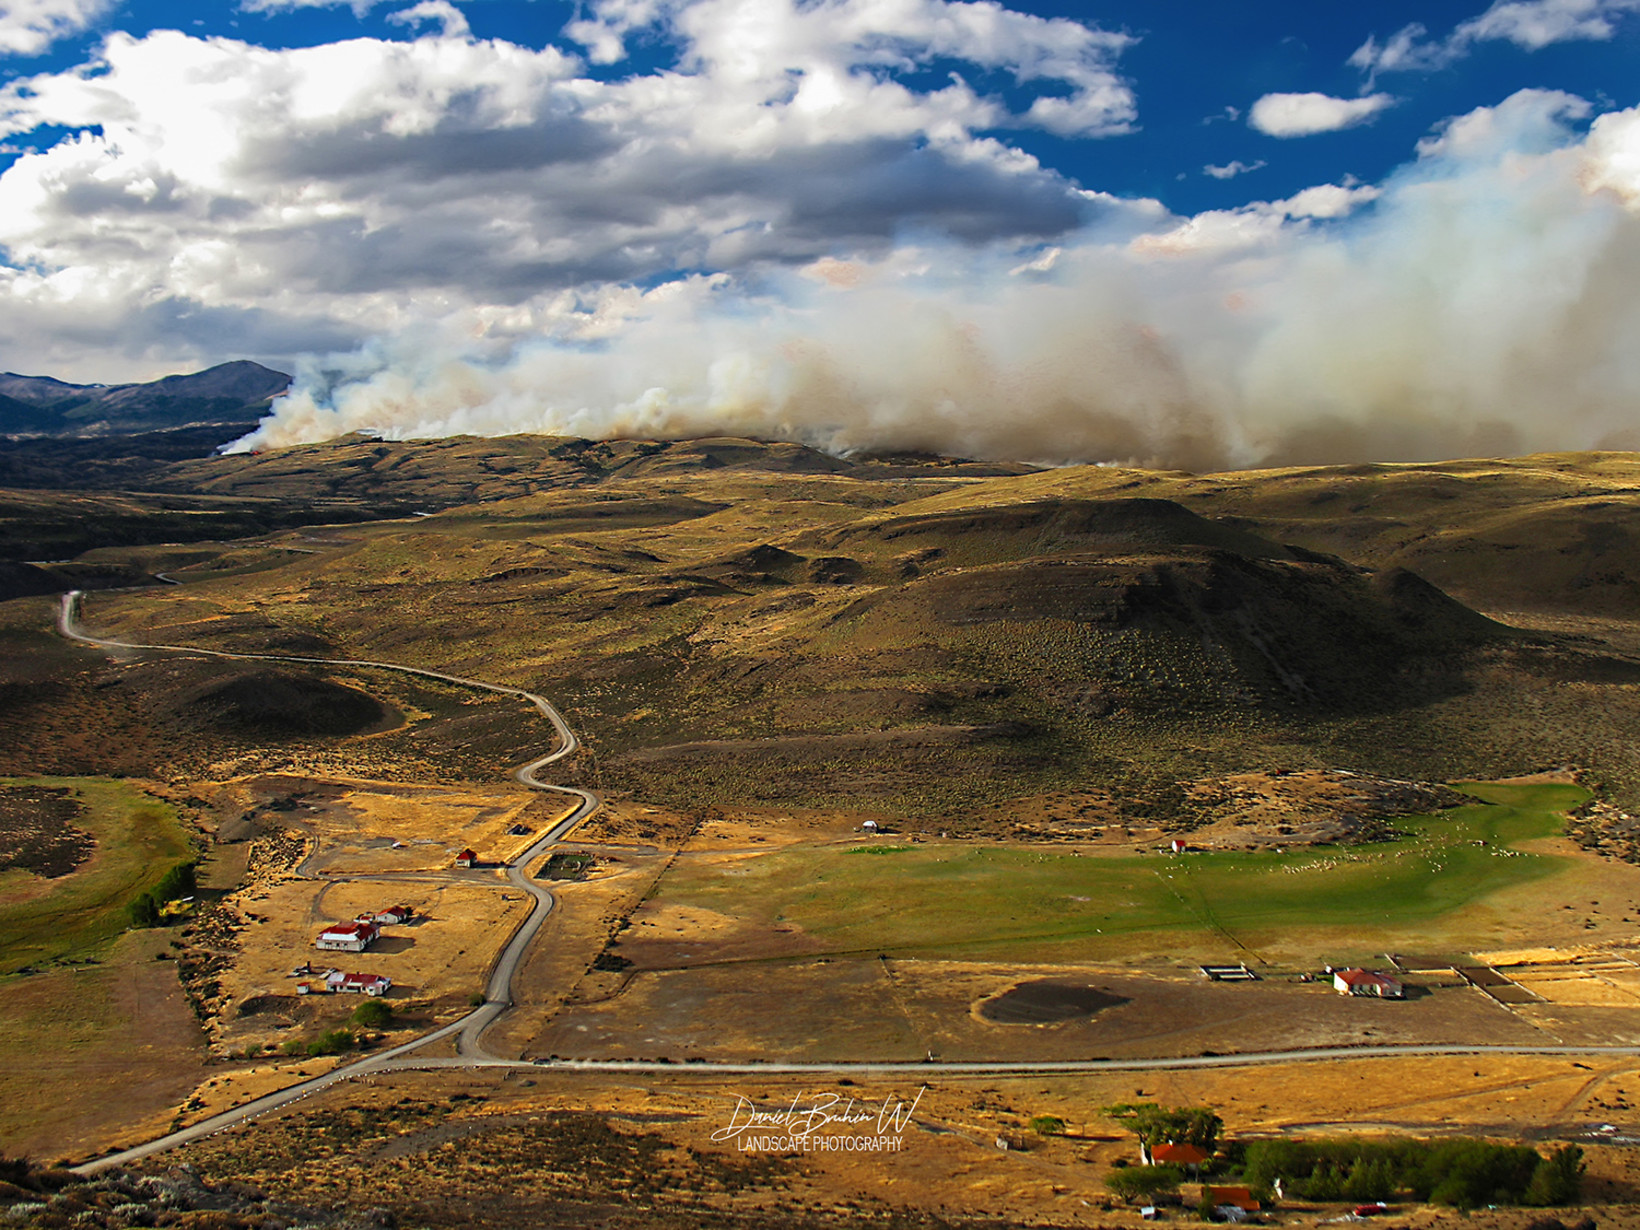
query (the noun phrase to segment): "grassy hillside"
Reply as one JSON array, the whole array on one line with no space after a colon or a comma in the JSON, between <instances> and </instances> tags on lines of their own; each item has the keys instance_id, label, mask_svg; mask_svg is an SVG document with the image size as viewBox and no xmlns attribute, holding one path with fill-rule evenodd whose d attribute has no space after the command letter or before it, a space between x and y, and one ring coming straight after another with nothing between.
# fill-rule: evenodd
<instances>
[{"instance_id":1,"label":"grassy hillside","mask_svg":"<svg viewBox=\"0 0 1640 1230\"><path fill-rule=\"evenodd\" d=\"M998 476L928 460L840 462L793 447L710 440L670 446L523 439L391 445L358 441L196 464L195 486L231 491L419 492L465 503L407 521L288 533L168 555L155 549L98 551L99 563L164 568L181 586L93 599L87 611L94 626L171 643L386 659L537 687L562 700L588 740L587 780L685 807L741 802L879 807L966 824L979 803L1064 789L1111 789L1136 816L1189 824L1180 781L1250 769L1344 767L1426 778L1502 776L1566 762L1589 766L1621 792L1640 789L1640 764L1627 733L1640 718L1640 637L1613 615L1591 624L1628 575L1621 545L1640 468L1627 454L1193 476L1090 467ZM1497 524L1575 521L1587 550L1525 528L1511 551ZM536 731L486 742L492 771L526 755ZM1470 599L1460 603L1407 562L1426 562ZM1521 617L1517 599L1535 586L1544 610Z\"/></svg>"},{"instance_id":2,"label":"grassy hillside","mask_svg":"<svg viewBox=\"0 0 1640 1230\"><path fill-rule=\"evenodd\" d=\"M38 858L38 828L28 824L29 803L0 801L0 848L16 848L20 853L0 875L0 973L96 955L129 927L127 905L175 864L192 858L188 835L170 806L127 783L93 778L46 778L42 779L0 779L0 789L26 785L37 791L64 791L75 803L72 825L88 835L88 857L81 866L65 873ZM50 830L60 832L62 821L52 821Z\"/></svg>"}]
</instances>

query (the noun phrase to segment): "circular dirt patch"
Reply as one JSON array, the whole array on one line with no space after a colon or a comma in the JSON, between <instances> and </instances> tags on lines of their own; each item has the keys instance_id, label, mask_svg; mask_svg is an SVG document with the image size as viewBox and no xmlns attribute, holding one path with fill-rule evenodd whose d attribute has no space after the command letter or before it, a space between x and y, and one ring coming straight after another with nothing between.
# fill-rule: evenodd
<instances>
[{"instance_id":1,"label":"circular dirt patch","mask_svg":"<svg viewBox=\"0 0 1640 1230\"><path fill-rule=\"evenodd\" d=\"M977 1011L984 1020L1002 1024L1046 1024L1092 1016L1102 1010L1129 1002L1127 998L1113 994L1086 983L1055 980L1037 980L1016 985L1007 991L983 1002Z\"/></svg>"}]
</instances>

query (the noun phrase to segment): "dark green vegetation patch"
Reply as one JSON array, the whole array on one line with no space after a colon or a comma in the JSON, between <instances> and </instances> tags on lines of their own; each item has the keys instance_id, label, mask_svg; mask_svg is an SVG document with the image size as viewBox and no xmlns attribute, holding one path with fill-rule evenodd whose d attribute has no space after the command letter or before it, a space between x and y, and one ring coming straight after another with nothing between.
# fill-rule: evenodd
<instances>
[{"instance_id":1,"label":"dark green vegetation patch","mask_svg":"<svg viewBox=\"0 0 1640 1230\"><path fill-rule=\"evenodd\" d=\"M280 669L265 669L216 684L192 700L187 709L203 720L238 732L285 736L339 737L358 733L381 722L386 714L380 702L363 692L311 675Z\"/></svg>"},{"instance_id":2,"label":"dark green vegetation patch","mask_svg":"<svg viewBox=\"0 0 1640 1230\"><path fill-rule=\"evenodd\" d=\"M0 872L16 868L44 878L57 878L70 873L90 857L96 843L92 834L72 822L82 814L83 807L67 788L26 785L0 787Z\"/></svg>"}]
</instances>

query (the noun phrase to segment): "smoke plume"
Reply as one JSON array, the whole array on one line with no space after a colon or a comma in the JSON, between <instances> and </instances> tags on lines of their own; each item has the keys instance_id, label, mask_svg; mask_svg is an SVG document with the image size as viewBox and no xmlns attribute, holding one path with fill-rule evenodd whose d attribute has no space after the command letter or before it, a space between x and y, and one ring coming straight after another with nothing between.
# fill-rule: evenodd
<instances>
[{"instance_id":1,"label":"smoke plume","mask_svg":"<svg viewBox=\"0 0 1640 1230\"><path fill-rule=\"evenodd\" d=\"M450 340L474 321L440 321L350 354L305 361L293 391L237 450L277 447L359 431L390 438L524 433L667 439L730 434L799 442L836 452L911 449L991 459L1132 463L1194 469L1366 460L1410 460L1640 445L1640 109L1603 114L1580 136L1588 105L1569 95L1531 90L1452 122L1383 185L1314 188L1289 200L1179 219L1150 202L1112 202L1105 221L1050 249L1005 250L907 238L886 258L685 278L645 292L615 287L569 306L529 341Z\"/></svg>"}]
</instances>

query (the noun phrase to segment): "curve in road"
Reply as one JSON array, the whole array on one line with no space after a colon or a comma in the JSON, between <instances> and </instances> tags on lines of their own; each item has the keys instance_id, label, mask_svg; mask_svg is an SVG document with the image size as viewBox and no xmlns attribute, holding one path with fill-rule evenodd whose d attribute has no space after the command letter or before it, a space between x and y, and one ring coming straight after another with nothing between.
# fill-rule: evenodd
<instances>
[{"instance_id":1,"label":"curve in road","mask_svg":"<svg viewBox=\"0 0 1640 1230\"><path fill-rule=\"evenodd\" d=\"M543 696L524 690L446 673L381 661L222 651L192 646L132 642L92 635L79 624L83 591L75 590L62 596L57 627L66 638L99 648L184 653L226 659L385 669L519 698L533 706L553 727L557 744L553 750L514 770L513 777L528 788L577 798L576 807L506 866L507 881L531 897L531 910L497 955L486 985L485 1002L459 1019L418 1038L270 1094L188 1128L87 1164L79 1172L92 1173L157 1153L241 1123L306 1097L338 1081L400 1067L399 1060L422 1047L454 1035L460 1062L481 1067L499 1061L482 1050L482 1033L512 1005L512 983L528 949L556 904L554 896L526 874L528 867L589 817L602 802L592 791L540 781L539 772L579 750L579 740L555 707Z\"/></svg>"}]
</instances>

